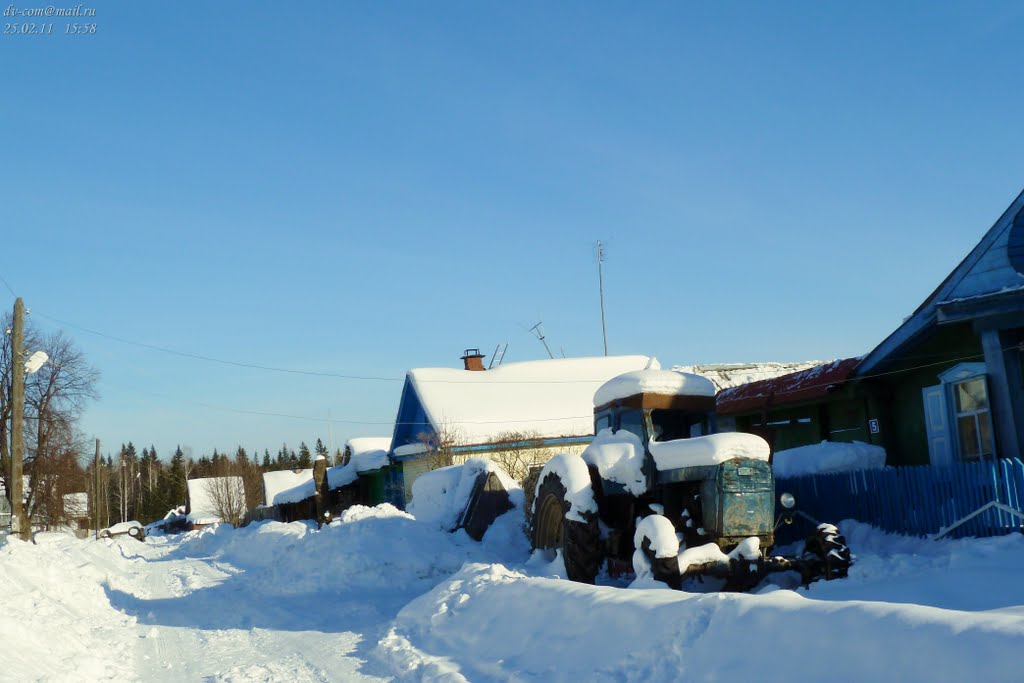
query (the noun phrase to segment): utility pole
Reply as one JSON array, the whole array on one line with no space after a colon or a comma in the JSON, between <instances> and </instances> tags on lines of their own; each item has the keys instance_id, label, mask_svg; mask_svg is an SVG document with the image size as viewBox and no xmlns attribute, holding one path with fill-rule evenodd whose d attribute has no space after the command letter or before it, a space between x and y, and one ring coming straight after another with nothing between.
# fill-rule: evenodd
<instances>
[{"instance_id":1,"label":"utility pole","mask_svg":"<svg viewBox=\"0 0 1024 683\"><path fill-rule=\"evenodd\" d=\"M93 503L95 520L94 531L96 540L98 540L98 534L100 523L100 510L99 506L100 502L100 440L96 437L95 442L94 475L95 484L94 493L94 499Z\"/></svg>"},{"instance_id":2,"label":"utility pole","mask_svg":"<svg viewBox=\"0 0 1024 683\"><path fill-rule=\"evenodd\" d=\"M23 517L23 431L25 390L24 345L24 302L19 296L15 301L12 334L12 407L11 448L12 464L11 473L12 533L21 536L23 540L31 540L31 527Z\"/></svg>"},{"instance_id":3,"label":"utility pole","mask_svg":"<svg viewBox=\"0 0 1024 683\"><path fill-rule=\"evenodd\" d=\"M605 314L605 310L603 294L603 273L602 269L603 257L603 253L601 241L597 240L597 257L599 269L599 286L601 313L602 332L604 347L604 355L608 356L608 349L606 331Z\"/></svg>"}]
</instances>

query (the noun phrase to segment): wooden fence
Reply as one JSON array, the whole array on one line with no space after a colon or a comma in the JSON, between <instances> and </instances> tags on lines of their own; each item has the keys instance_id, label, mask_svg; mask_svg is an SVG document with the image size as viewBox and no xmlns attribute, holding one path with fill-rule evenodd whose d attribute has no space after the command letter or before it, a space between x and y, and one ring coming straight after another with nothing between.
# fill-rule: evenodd
<instances>
[{"instance_id":1,"label":"wooden fence","mask_svg":"<svg viewBox=\"0 0 1024 683\"><path fill-rule=\"evenodd\" d=\"M821 521L834 523L851 518L893 532L911 535L926 536L937 533L994 501L1024 513L1024 462L1017 458L992 461L959 463L948 467L917 466L798 477L776 480L776 492L791 492L796 498L798 509ZM998 508L991 508L950 532L950 536L993 536L1021 530L1021 519ZM790 542L806 535L812 527L809 523L799 520L790 527L781 528L777 535L780 543Z\"/></svg>"}]
</instances>

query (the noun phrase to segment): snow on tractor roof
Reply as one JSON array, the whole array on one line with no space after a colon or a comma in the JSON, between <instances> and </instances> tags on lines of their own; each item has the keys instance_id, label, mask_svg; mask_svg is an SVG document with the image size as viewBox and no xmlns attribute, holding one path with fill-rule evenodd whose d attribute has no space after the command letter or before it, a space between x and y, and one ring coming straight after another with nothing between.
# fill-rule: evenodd
<instances>
[{"instance_id":1,"label":"snow on tractor roof","mask_svg":"<svg viewBox=\"0 0 1024 683\"><path fill-rule=\"evenodd\" d=\"M595 407L640 394L654 394L674 396L691 396L714 397L716 392L714 384L707 378L694 374L657 369L643 369L624 373L613 378L601 386L594 395L593 402Z\"/></svg>"},{"instance_id":2,"label":"snow on tractor roof","mask_svg":"<svg viewBox=\"0 0 1024 683\"><path fill-rule=\"evenodd\" d=\"M455 430L461 442L468 445L489 443L505 432L522 432L544 438L593 435L593 415L591 401L594 391L611 378L631 370L638 370L658 361L642 355L570 358L507 363L485 372L446 368L421 368L408 371L408 381L413 386L432 425L438 428L449 426Z\"/></svg>"},{"instance_id":3,"label":"snow on tractor roof","mask_svg":"<svg viewBox=\"0 0 1024 683\"><path fill-rule=\"evenodd\" d=\"M679 468L716 465L736 457L743 457L765 461L769 460L770 448L767 442L757 435L735 432L731 432L660 442L650 441L648 446L658 471L666 471Z\"/></svg>"}]
</instances>

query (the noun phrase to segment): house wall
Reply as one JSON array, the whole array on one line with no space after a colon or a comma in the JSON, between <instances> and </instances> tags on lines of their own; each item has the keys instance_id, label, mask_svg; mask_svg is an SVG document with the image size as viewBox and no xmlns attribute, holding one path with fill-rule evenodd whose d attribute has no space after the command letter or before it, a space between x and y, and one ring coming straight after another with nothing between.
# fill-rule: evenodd
<instances>
[{"instance_id":1,"label":"house wall","mask_svg":"<svg viewBox=\"0 0 1024 683\"><path fill-rule=\"evenodd\" d=\"M586 443L578 444L548 445L533 447L524 447L511 450L499 448L491 448L468 452L454 454L455 464L461 464L472 458L481 458L493 461L503 466L513 478L520 482L524 480L531 467L545 464L558 453L582 454L586 447Z\"/></svg>"},{"instance_id":2,"label":"house wall","mask_svg":"<svg viewBox=\"0 0 1024 683\"><path fill-rule=\"evenodd\" d=\"M874 443L868 427L869 411L868 402L856 385L848 385L841 390L818 401L770 408L766 411L735 416L737 430L757 434L766 439L772 447L773 452L814 444L824 441L848 442L857 441Z\"/></svg>"},{"instance_id":3,"label":"house wall","mask_svg":"<svg viewBox=\"0 0 1024 683\"><path fill-rule=\"evenodd\" d=\"M907 356L895 364L884 368L886 374L865 380L872 396L879 404L882 443L887 450L887 465L917 465L930 463L922 393L923 388L939 384L939 374L966 360L980 360L982 352L980 341L968 323L938 328L932 336L913 348Z\"/></svg>"}]
</instances>

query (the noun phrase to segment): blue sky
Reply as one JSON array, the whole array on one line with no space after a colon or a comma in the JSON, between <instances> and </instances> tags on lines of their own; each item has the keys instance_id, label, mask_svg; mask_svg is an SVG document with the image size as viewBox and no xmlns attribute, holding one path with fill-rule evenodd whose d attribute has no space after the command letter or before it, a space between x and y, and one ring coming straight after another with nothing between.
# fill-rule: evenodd
<instances>
[{"instance_id":1,"label":"blue sky","mask_svg":"<svg viewBox=\"0 0 1024 683\"><path fill-rule=\"evenodd\" d=\"M601 353L594 241L606 241L605 281L610 352L655 354L666 364L846 357L867 352L898 325L963 257L1023 187L1019 43L1024 11L1017 3L874 3L644 3L294 3L98 2L95 36L44 36L0 36L3 218L0 272L48 329L59 319L102 374L100 399L86 413L82 428L108 445L153 443L164 457L179 443L198 455L243 445L250 449L389 433L407 367L457 365L463 348L509 342L507 361L541 358L544 349L525 329L542 319L552 347L573 357ZM182 351L261 365L393 377L394 381L353 381L228 367L118 343L80 328ZM238 414L197 404L302 416L308 420Z\"/></svg>"}]
</instances>

